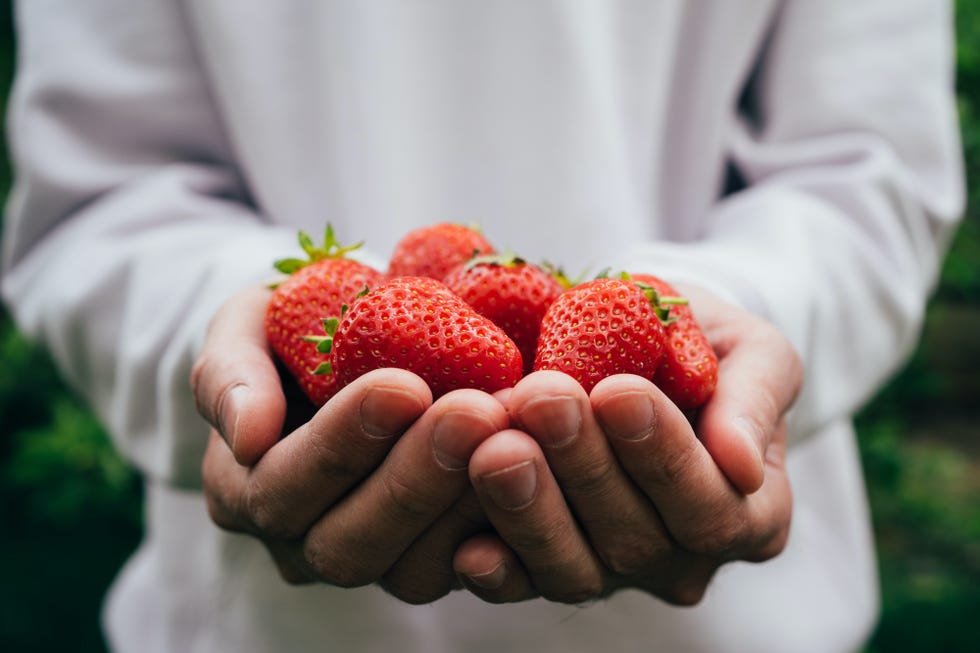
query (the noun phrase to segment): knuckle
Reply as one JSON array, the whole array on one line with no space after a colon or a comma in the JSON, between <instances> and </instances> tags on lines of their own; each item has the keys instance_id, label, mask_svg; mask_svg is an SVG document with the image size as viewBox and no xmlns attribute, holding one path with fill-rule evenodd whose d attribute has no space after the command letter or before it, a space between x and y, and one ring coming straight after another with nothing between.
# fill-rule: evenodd
<instances>
[{"instance_id":1,"label":"knuckle","mask_svg":"<svg viewBox=\"0 0 980 653\"><path fill-rule=\"evenodd\" d=\"M766 546L761 549L762 560L768 560L774 558L782 553L786 549L789 538L789 529L787 528L780 531Z\"/></svg>"},{"instance_id":2,"label":"knuckle","mask_svg":"<svg viewBox=\"0 0 980 653\"><path fill-rule=\"evenodd\" d=\"M744 504L734 505L726 503L703 507L698 517L683 525L675 534L682 548L691 553L715 559L734 559L739 551L743 550L746 543L752 541L752 525L747 517Z\"/></svg>"},{"instance_id":3,"label":"knuckle","mask_svg":"<svg viewBox=\"0 0 980 653\"><path fill-rule=\"evenodd\" d=\"M736 553L747 538L746 526L744 521L729 513L717 519L707 528L694 537L691 549L697 552L708 556L730 558Z\"/></svg>"},{"instance_id":4,"label":"knuckle","mask_svg":"<svg viewBox=\"0 0 980 653\"><path fill-rule=\"evenodd\" d=\"M390 517L404 523L416 523L427 519L441 511L432 497L428 495L410 482L401 478L399 474L393 472L381 475L381 487L384 494L384 504Z\"/></svg>"},{"instance_id":5,"label":"knuckle","mask_svg":"<svg viewBox=\"0 0 980 653\"><path fill-rule=\"evenodd\" d=\"M543 522L534 528L524 529L517 529L508 535L507 539L513 549L520 554L545 559L552 558L554 554L562 549L562 541L565 534L559 524Z\"/></svg>"},{"instance_id":6,"label":"knuckle","mask_svg":"<svg viewBox=\"0 0 980 653\"><path fill-rule=\"evenodd\" d=\"M220 463L214 449L213 438L205 453L202 465L202 475L203 491L207 513L212 522L220 528L224 530L239 532L243 530L238 505L233 499L232 488L223 480L220 470Z\"/></svg>"},{"instance_id":7,"label":"knuckle","mask_svg":"<svg viewBox=\"0 0 980 653\"><path fill-rule=\"evenodd\" d=\"M273 555L277 570L281 579L289 585L294 586L305 585L313 582L311 578L296 565L290 561L284 560L277 555Z\"/></svg>"},{"instance_id":8,"label":"knuckle","mask_svg":"<svg viewBox=\"0 0 980 653\"><path fill-rule=\"evenodd\" d=\"M588 498L600 497L611 490L617 470L615 459L611 457L600 457L579 469L577 473L562 481L566 491L581 497Z\"/></svg>"},{"instance_id":9,"label":"knuckle","mask_svg":"<svg viewBox=\"0 0 980 653\"><path fill-rule=\"evenodd\" d=\"M393 577L389 576L383 577L379 584L383 590L398 599L411 605L422 605L434 602L450 593L452 586L449 582L429 583L408 582L399 577Z\"/></svg>"},{"instance_id":10,"label":"knuckle","mask_svg":"<svg viewBox=\"0 0 980 653\"><path fill-rule=\"evenodd\" d=\"M694 459L695 448L689 444L685 446L667 451L663 451L659 457L659 481L666 488L677 487L681 480L696 467Z\"/></svg>"},{"instance_id":11,"label":"knuckle","mask_svg":"<svg viewBox=\"0 0 980 653\"><path fill-rule=\"evenodd\" d=\"M697 605L702 601L713 578L722 563L718 560L684 551L677 550L667 567L653 577L654 585L649 589L652 593L670 604L689 607Z\"/></svg>"},{"instance_id":12,"label":"knuckle","mask_svg":"<svg viewBox=\"0 0 980 653\"><path fill-rule=\"evenodd\" d=\"M295 538L303 534L289 522L286 512L281 509L281 501L276 491L264 483L254 480L247 486L244 502L246 513L257 531L270 538L282 540Z\"/></svg>"},{"instance_id":13,"label":"knuckle","mask_svg":"<svg viewBox=\"0 0 980 653\"><path fill-rule=\"evenodd\" d=\"M542 597L553 602L573 605L586 603L602 596L605 586L602 579L598 575L590 574L585 577L577 578L575 583L569 586L548 588L541 592Z\"/></svg>"},{"instance_id":14,"label":"knuckle","mask_svg":"<svg viewBox=\"0 0 980 653\"><path fill-rule=\"evenodd\" d=\"M679 606L691 607L700 603L703 599L706 592L708 583L703 581L684 580L673 583L663 590L658 593L661 598L671 604Z\"/></svg>"},{"instance_id":15,"label":"knuckle","mask_svg":"<svg viewBox=\"0 0 980 653\"><path fill-rule=\"evenodd\" d=\"M783 552L788 544L789 534L789 526L780 529L776 532L760 546L755 549L746 559L752 562L763 562L774 558Z\"/></svg>"},{"instance_id":16,"label":"knuckle","mask_svg":"<svg viewBox=\"0 0 980 653\"><path fill-rule=\"evenodd\" d=\"M454 503L450 510L453 519L459 524L462 529L469 530L476 532L485 528L489 525L489 521L477 496L471 489L465 493L461 499Z\"/></svg>"},{"instance_id":17,"label":"knuckle","mask_svg":"<svg viewBox=\"0 0 980 653\"><path fill-rule=\"evenodd\" d=\"M342 588L352 588L365 586L379 579L367 570L356 565L345 557L340 555L335 548L320 542L307 542L303 548L303 555L309 569L314 576L324 582Z\"/></svg>"},{"instance_id":18,"label":"knuckle","mask_svg":"<svg viewBox=\"0 0 980 653\"><path fill-rule=\"evenodd\" d=\"M309 453L315 464L315 473L332 484L349 481L358 477L364 472L356 469L351 455L345 455L335 448L330 446L318 437L307 438L310 449ZM303 428L310 428L309 423Z\"/></svg>"},{"instance_id":19,"label":"knuckle","mask_svg":"<svg viewBox=\"0 0 980 653\"><path fill-rule=\"evenodd\" d=\"M628 538L624 537L604 546L598 552L606 567L617 576L629 578L646 574L650 569L655 567L658 561L663 557L664 547L662 543L649 538Z\"/></svg>"},{"instance_id":20,"label":"knuckle","mask_svg":"<svg viewBox=\"0 0 980 653\"><path fill-rule=\"evenodd\" d=\"M279 566L278 570L280 577L287 585L296 586L308 585L313 582L306 575L299 571L286 567Z\"/></svg>"},{"instance_id":21,"label":"knuckle","mask_svg":"<svg viewBox=\"0 0 980 653\"><path fill-rule=\"evenodd\" d=\"M207 512L211 521L221 529L231 531L236 530L237 523L233 518L223 501L212 492L206 492L205 496Z\"/></svg>"}]
</instances>

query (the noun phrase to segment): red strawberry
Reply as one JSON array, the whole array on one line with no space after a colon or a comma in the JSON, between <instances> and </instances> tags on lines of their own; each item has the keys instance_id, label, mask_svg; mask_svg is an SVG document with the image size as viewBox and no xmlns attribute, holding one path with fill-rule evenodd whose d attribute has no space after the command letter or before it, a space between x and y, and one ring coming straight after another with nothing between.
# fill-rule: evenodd
<instances>
[{"instance_id":1,"label":"red strawberry","mask_svg":"<svg viewBox=\"0 0 980 653\"><path fill-rule=\"evenodd\" d=\"M391 277L402 276L419 276L435 278L442 281L450 270L478 254L490 254L494 252L494 248L478 230L457 224L443 223L414 230L405 235L396 246L390 261L388 273Z\"/></svg>"},{"instance_id":2,"label":"red strawberry","mask_svg":"<svg viewBox=\"0 0 980 653\"><path fill-rule=\"evenodd\" d=\"M653 378L654 383L676 404L684 411L703 405L712 394L717 383L718 359L688 304L672 305L669 312L671 319L666 327L667 344L664 359ZM652 275L644 274L635 274L630 276L636 282L650 286L661 296L678 296L676 290L666 282Z\"/></svg>"},{"instance_id":3,"label":"red strawberry","mask_svg":"<svg viewBox=\"0 0 980 653\"><path fill-rule=\"evenodd\" d=\"M557 298L544 316L533 370L556 370L564 372L577 379L588 393L602 378L619 373L633 373L652 380L663 356L665 335L659 308L639 285L627 279L599 278L573 287Z\"/></svg>"},{"instance_id":4,"label":"red strawberry","mask_svg":"<svg viewBox=\"0 0 980 653\"><path fill-rule=\"evenodd\" d=\"M512 255L479 257L457 267L446 277L445 284L478 312L501 328L513 339L521 353L525 372L530 372L533 365L542 318L550 305L564 290L561 284L550 274L540 267L526 262Z\"/></svg>"},{"instance_id":5,"label":"red strawberry","mask_svg":"<svg viewBox=\"0 0 980 653\"><path fill-rule=\"evenodd\" d=\"M323 349L331 351L330 367L320 370L335 378L339 389L364 374L377 368L396 367L411 371L424 379L436 397L458 388L473 388L492 392L515 385L521 379L522 363L517 346L501 329L475 311L440 282L425 277L398 277L374 288L353 301L338 323L325 323L327 330Z\"/></svg>"},{"instance_id":6,"label":"red strawberry","mask_svg":"<svg viewBox=\"0 0 980 653\"><path fill-rule=\"evenodd\" d=\"M323 247L316 247L308 235L301 232L298 240L310 259L286 259L276 262L276 268L291 275L275 288L267 308L265 320L266 337L272 350L298 382L303 391L315 405L320 406L337 391L335 378L328 375L314 375L313 371L326 359L313 343L304 341L304 337L322 332L322 319L339 313L341 308L367 286L380 285L386 278L384 274L368 266L342 257L356 247L341 247L335 240L332 228L328 225Z\"/></svg>"}]
</instances>

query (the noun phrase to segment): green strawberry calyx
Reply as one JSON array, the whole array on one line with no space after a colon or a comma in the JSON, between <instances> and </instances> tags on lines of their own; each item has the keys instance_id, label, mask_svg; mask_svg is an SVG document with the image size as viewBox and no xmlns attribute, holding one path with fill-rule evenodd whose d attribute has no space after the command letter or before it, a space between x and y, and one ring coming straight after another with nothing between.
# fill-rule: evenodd
<instances>
[{"instance_id":1,"label":"green strawberry calyx","mask_svg":"<svg viewBox=\"0 0 980 653\"><path fill-rule=\"evenodd\" d=\"M670 314L670 307L676 305L688 305L687 298L672 296L661 296L656 289L646 284L634 281L641 289L653 308L658 317L665 327L676 322L679 318Z\"/></svg>"},{"instance_id":2,"label":"green strawberry calyx","mask_svg":"<svg viewBox=\"0 0 980 653\"><path fill-rule=\"evenodd\" d=\"M333 340L340 322L339 318L331 317L322 320L325 335L311 335L303 336L302 340L309 343L316 344L316 351L322 354L328 354L332 351L333 345ZM311 373L315 375L321 375L330 374L334 371L329 360L320 363ZM345 303L341 309L341 319L348 309L348 307Z\"/></svg>"},{"instance_id":3,"label":"green strawberry calyx","mask_svg":"<svg viewBox=\"0 0 980 653\"><path fill-rule=\"evenodd\" d=\"M329 317L322 320L324 335L306 335L301 338L304 342L315 344L317 352L323 354L328 354L332 351L334 338L339 325L341 321L349 309L349 305L345 303L341 304L340 317ZM315 375L323 375L333 373L333 368L329 360L320 363L311 373ZM365 285L364 289L355 296L355 299L362 297L370 292L369 286Z\"/></svg>"},{"instance_id":4,"label":"green strawberry calyx","mask_svg":"<svg viewBox=\"0 0 980 653\"><path fill-rule=\"evenodd\" d=\"M333 345L333 340L340 320L337 318L325 318L322 322L325 333L325 335L311 335L303 336L302 339L305 342L316 344L317 353L328 354L332 351ZM330 374L334 371L329 360L320 363L311 373L315 375L321 375ZM342 305L341 316L346 312L347 305Z\"/></svg>"},{"instance_id":5,"label":"green strawberry calyx","mask_svg":"<svg viewBox=\"0 0 980 653\"><path fill-rule=\"evenodd\" d=\"M678 321L678 317L670 314L670 307L680 305L686 305L690 302L684 297L662 295L653 287L649 285L635 280L629 273L624 271L619 274L617 278L634 283L642 290L661 322L665 327ZM601 272L596 278L609 278L610 276L608 268Z\"/></svg>"},{"instance_id":6,"label":"green strawberry calyx","mask_svg":"<svg viewBox=\"0 0 980 653\"><path fill-rule=\"evenodd\" d=\"M541 265L542 269L549 274L552 278L556 280L563 289L567 290L585 281L588 275L587 270L583 270L577 277L570 277L563 267L552 263L548 261L544 261Z\"/></svg>"},{"instance_id":7,"label":"green strawberry calyx","mask_svg":"<svg viewBox=\"0 0 980 653\"><path fill-rule=\"evenodd\" d=\"M502 253L498 253L482 255L473 255L466 263L464 269L468 270L480 265L485 265L507 267L516 267L528 264L525 259L512 252L506 252Z\"/></svg>"},{"instance_id":8,"label":"green strawberry calyx","mask_svg":"<svg viewBox=\"0 0 980 653\"><path fill-rule=\"evenodd\" d=\"M332 225L328 223L325 228L324 241L322 245L316 245L310 235L301 230L298 234L298 240L301 247L308 257L307 259L295 258L286 258L275 261L274 265L277 270L286 274L292 274L306 266L322 260L344 258L347 253L358 249L363 246L363 241L349 246L341 245L336 239Z\"/></svg>"}]
</instances>

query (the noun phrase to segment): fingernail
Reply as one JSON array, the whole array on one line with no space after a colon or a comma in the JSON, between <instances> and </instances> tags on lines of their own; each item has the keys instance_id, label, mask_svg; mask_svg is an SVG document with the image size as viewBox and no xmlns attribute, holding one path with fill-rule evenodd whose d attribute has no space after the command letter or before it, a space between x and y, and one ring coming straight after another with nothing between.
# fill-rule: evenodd
<instances>
[{"instance_id":1,"label":"fingernail","mask_svg":"<svg viewBox=\"0 0 980 653\"><path fill-rule=\"evenodd\" d=\"M578 435L582 426L582 414L578 401L571 397L543 397L531 401L525 405L520 415L521 419L525 426L542 445L555 448L571 443Z\"/></svg>"},{"instance_id":2,"label":"fingernail","mask_svg":"<svg viewBox=\"0 0 980 653\"><path fill-rule=\"evenodd\" d=\"M421 414L423 407L419 399L415 394L400 389L384 387L376 387L369 390L362 400L359 411L362 431L371 438L386 439L401 433L407 424L408 416L416 416Z\"/></svg>"},{"instance_id":3,"label":"fingernail","mask_svg":"<svg viewBox=\"0 0 980 653\"><path fill-rule=\"evenodd\" d=\"M536 490L536 472L533 460L529 460L486 475L481 478L487 493L492 501L499 507L506 510L515 510L527 506L533 500Z\"/></svg>"},{"instance_id":4,"label":"fingernail","mask_svg":"<svg viewBox=\"0 0 980 653\"><path fill-rule=\"evenodd\" d=\"M486 573L477 575L466 575L468 581L477 586L484 589L494 590L499 588L503 585L507 575L505 566L503 561Z\"/></svg>"},{"instance_id":5,"label":"fingernail","mask_svg":"<svg viewBox=\"0 0 980 653\"><path fill-rule=\"evenodd\" d=\"M473 430L474 416L456 412L448 412L440 418L434 428L432 439L434 456L439 464L448 470L455 471L465 469L477 443L472 437L468 437L464 430ZM487 423L486 433L490 432L493 428Z\"/></svg>"},{"instance_id":6,"label":"fingernail","mask_svg":"<svg viewBox=\"0 0 980 653\"><path fill-rule=\"evenodd\" d=\"M738 416L733 421L734 426L754 454L757 459L758 467L760 471L760 477L764 477L765 470L764 455L763 451L765 439L765 435L758 421L744 416Z\"/></svg>"},{"instance_id":7,"label":"fingernail","mask_svg":"<svg viewBox=\"0 0 980 653\"><path fill-rule=\"evenodd\" d=\"M233 451L238 434L240 418L251 391L249 387L243 384L239 384L228 390L222 402L220 415L221 429Z\"/></svg>"},{"instance_id":8,"label":"fingernail","mask_svg":"<svg viewBox=\"0 0 980 653\"><path fill-rule=\"evenodd\" d=\"M632 442L639 442L651 436L654 432L655 420L655 410L653 402L648 394L641 392L624 392L613 396L604 402L597 413L604 429L607 434L622 440Z\"/></svg>"}]
</instances>

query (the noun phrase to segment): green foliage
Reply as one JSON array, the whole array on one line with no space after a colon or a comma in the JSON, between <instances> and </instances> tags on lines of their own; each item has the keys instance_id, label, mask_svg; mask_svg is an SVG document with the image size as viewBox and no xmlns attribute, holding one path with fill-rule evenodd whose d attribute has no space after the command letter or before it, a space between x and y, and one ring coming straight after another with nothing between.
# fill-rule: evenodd
<instances>
[{"instance_id":1,"label":"green foliage","mask_svg":"<svg viewBox=\"0 0 980 653\"><path fill-rule=\"evenodd\" d=\"M878 546L883 590L881 621L870 651L957 651L980 650L980 637L971 626L976 607L980 605L980 504L975 500L980 490L980 458L974 441L971 456L964 455L962 443L971 441L976 432L972 421L947 425L942 441L929 432L909 432L908 424L898 419L862 424L862 450Z\"/></svg>"},{"instance_id":2,"label":"green foliage","mask_svg":"<svg viewBox=\"0 0 980 653\"><path fill-rule=\"evenodd\" d=\"M44 354L39 349L30 346L14 329L4 314L0 311L0 359L3 363L0 367L0 424L4 425L5 434L14 434L44 420L49 411L48 394L38 389L59 387L60 383L57 375ZM0 451L8 451L12 443L8 436L0 440Z\"/></svg>"},{"instance_id":3,"label":"green foliage","mask_svg":"<svg viewBox=\"0 0 980 653\"><path fill-rule=\"evenodd\" d=\"M980 372L980 199L980 3L969 0L957 1L957 96L967 183L967 205L963 221L942 268L939 286L927 313L922 342L908 364L858 418L859 439L877 541L882 589L882 616L868 649L870 653L896 651L980 651L980 634L974 627L980 599L980 454Z\"/></svg>"},{"instance_id":4,"label":"green foliage","mask_svg":"<svg viewBox=\"0 0 980 653\"><path fill-rule=\"evenodd\" d=\"M44 424L17 434L13 444L13 452L7 463L5 483L11 491L19 493L23 499L21 506L33 521L59 527L81 527L94 510L104 511L110 507L138 527L140 511L136 498L136 474L113 450L100 424L76 401L64 395L55 398L50 418Z\"/></svg>"},{"instance_id":5,"label":"green foliage","mask_svg":"<svg viewBox=\"0 0 980 653\"><path fill-rule=\"evenodd\" d=\"M0 424L4 425L0 445L0 519L4 534L0 541L0 560L5 561L0 591L0 640L6 650L61 651L70 641L72 651L97 652L105 650L98 627L101 598L122 561L135 547L141 531L141 491L135 472L119 458L98 422L62 384L47 355L27 342L13 328L7 316L0 311Z\"/></svg>"},{"instance_id":6,"label":"green foliage","mask_svg":"<svg viewBox=\"0 0 980 653\"><path fill-rule=\"evenodd\" d=\"M957 102L960 118L964 160L967 178L967 207L964 220L943 267L938 296L941 300L964 302L975 304L980 303L980 208L980 101L980 4L971 0L960 0L956 3L957 35L956 60L957 84Z\"/></svg>"},{"instance_id":7,"label":"green foliage","mask_svg":"<svg viewBox=\"0 0 980 653\"><path fill-rule=\"evenodd\" d=\"M0 479L8 489L44 486L44 490L52 499L57 491L74 496L67 508L77 508L100 492L109 497L118 496L120 491L131 487L134 474L115 454L102 428L91 414L65 387L46 353L26 340L14 328L6 314L0 311L0 404L0 421L4 426L3 455L0 459ZM57 518L62 521L68 517L66 512Z\"/></svg>"}]
</instances>

